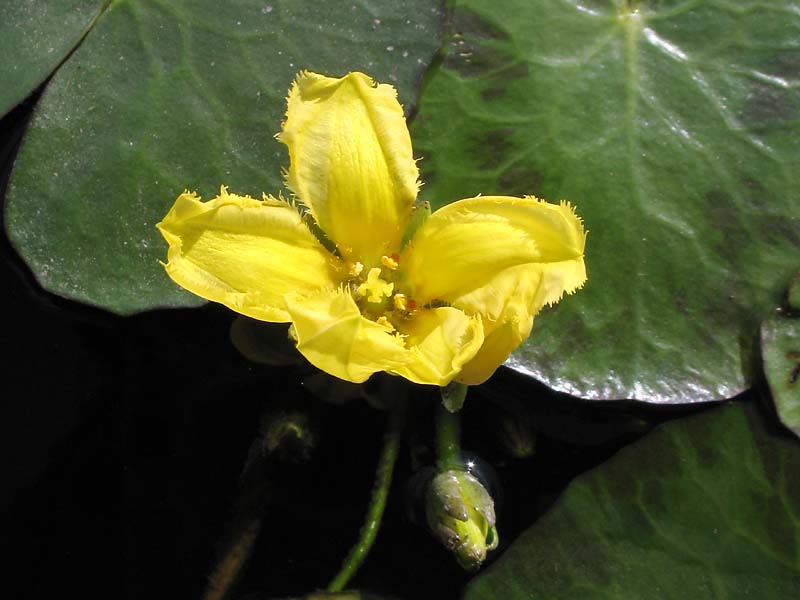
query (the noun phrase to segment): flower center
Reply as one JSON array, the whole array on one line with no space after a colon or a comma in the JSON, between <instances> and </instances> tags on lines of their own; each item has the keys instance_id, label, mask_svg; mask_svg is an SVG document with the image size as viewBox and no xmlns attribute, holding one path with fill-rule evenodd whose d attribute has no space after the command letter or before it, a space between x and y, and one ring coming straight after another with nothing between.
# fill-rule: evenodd
<instances>
[{"instance_id":1,"label":"flower center","mask_svg":"<svg viewBox=\"0 0 800 600\"><path fill-rule=\"evenodd\" d=\"M397 254L381 257L381 267L372 267L367 270L361 262L348 263L348 268L350 276L349 284L361 312L365 317L382 325L391 331L395 331L395 325L399 319L407 319L416 308L416 303L410 298L396 289L395 280L395 273L398 267L399 258Z\"/></svg>"},{"instance_id":2,"label":"flower center","mask_svg":"<svg viewBox=\"0 0 800 600\"><path fill-rule=\"evenodd\" d=\"M357 291L359 296L367 298L368 302L378 304L383 303L384 299L391 297L394 288L394 284L388 282L381 278L382 273L380 268L374 267L369 272L366 281L358 286Z\"/></svg>"}]
</instances>

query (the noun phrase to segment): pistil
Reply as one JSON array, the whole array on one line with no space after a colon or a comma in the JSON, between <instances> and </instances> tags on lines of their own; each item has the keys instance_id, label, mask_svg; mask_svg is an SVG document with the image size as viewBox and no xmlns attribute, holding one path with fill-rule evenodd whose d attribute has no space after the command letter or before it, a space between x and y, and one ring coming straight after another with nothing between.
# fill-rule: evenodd
<instances>
[{"instance_id":1,"label":"pistil","mask_svg":"<svg viewBox=\"0 0 800 600\"><path fill-rule=\"evenodd\" d=\"M382 267L375 267L367 268L359 261L347 263L347 268L351 276L350 283L351 288L362 313L365 317L382 325L390 331L395 331L399 321L408 319L417 307L415 301L397 290L394 282L395 272L398 267L399 255L393 254L389 256L385 255L381 257Z\"/></svg>"},{"instance_id":2,"label":"pistil","mask_svg":"<svg viewBox=\"0 0 800 600\"><path fill-rule=\"evenodd\" d=\"M394 284L388 282L381 278L381 268L375 267L369 270L366 282L360 284L357 289L358 293L361 297L367 297L368 302L378 304L382 303L384 299L391 296L394 288Z\"/></svg>"}]
</instances>

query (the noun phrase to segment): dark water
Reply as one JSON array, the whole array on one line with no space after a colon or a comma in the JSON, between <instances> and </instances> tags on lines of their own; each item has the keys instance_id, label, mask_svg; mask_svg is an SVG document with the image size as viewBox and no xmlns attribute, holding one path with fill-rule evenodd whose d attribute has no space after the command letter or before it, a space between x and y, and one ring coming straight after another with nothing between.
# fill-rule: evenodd
<instances>
[{"instance_id":1,"label":"dark water","mask_svg":"<svg viewBox=\"0 0 800 600\"><path fill-rule=\"evenodd\" d=\"M271 598L306 593L327 585L357 534L371 487L386 415L359 400L338 407L315 399L301 383L304 368L275 368L248 363L232 348L228 333L234 315L222 308L160 311L124 319L54 297L42 291L3 235L0 276L4 314L3 416L0 427L3 460L0 529L9 556L4 562L3 597L36 600L66 596L86 598L200 598L247 454L264 408L279 404L302 406L312 414L318 442L308 461L275 470L262 530L235 597ZM693 409L666 411L624 403L588 404L555 394L503 368L485 385L471 390L463 416L463 446L493 465L503 493L498 522L503 547L548 508L571 479L597 464L665 418ZM385 519L376 546L351 586L404 598L458 598L468 577L425 531L408 521L403 485L428 455L435 399L422 395L409 412L409 433L399 459ZM538 434L536 454L526 459L511 458L502 442L501 421L518 403ZM0 122L0 191L4 192L16 148L35 102L33 97Z\"/></svg>"}]
</instances>

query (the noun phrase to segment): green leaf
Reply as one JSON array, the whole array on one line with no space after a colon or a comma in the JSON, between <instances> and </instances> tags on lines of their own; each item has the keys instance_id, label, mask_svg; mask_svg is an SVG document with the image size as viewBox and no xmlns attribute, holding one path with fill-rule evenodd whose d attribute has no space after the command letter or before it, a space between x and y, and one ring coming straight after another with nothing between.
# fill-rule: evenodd
<instances>
[{"instance_id":1,"label":"green leaf","mask_svg":"<svg viewBox=\"0 0 800 600\"><path fill-rule=\"evenodd\" d=\"M435 206L478 194L536 195L554 201L565 198L574 202L589 231L586 255L589 281L582 290L539 316L531 338L512 355L509 365L560 390L587 398L633 398L656 402L692 402L730 397L745 389L758 369L755 355L757 327L797 265L800 132L800 11L788 0L760 2L629 2L518 0L455 2L449 25L449 39L440 65L427 78L412 132L425 184L421 195Z\"/></svg>"},{"instance_id":2,"label":"green leaf","mask_svg":"<svg viewBox=\"0 0 800 600\"><path fill-rule=\"evenodd\" d=\"M787 303L790 309L796 310L800 310L800 272L796 272L790 284L787 295Z\"/></svg>"},{"instance_id":3,"label":"green leaf","mask_svg":"<svg viewBox=\"0 0 800 600\"><path fill-rule=\"evenodd\" d=\"M776 313L761 325L762 349L765 373L776 409L782 422L796 434L800 436L800 318L783 316Z\"/></svg>"},{"instance_id":4,"label":"green leaf","mask_svg":"<svg viewBox=\"0 0 800 600\"><path fill-rule=\"evenodd\" d=\"M776 410L782 422L796 434L800 436L800 316L798 312L797 299L800 294L800 272L793 279L787 295L789 308L776 310L761 326L761 334L762 354L765 374Z\"/></svg>"},{"instance_id":5,"label":"green leaf","mask_svg":"<svg viewBox=\"0 0 800 600\"><path fill-rule=\"evenodd\" d=\"M419 78L440 44L441 12L437 3L427 0L323 3L312 0L243 0L233 3L210 0L119 0L112 3L83 42L51 81L36 111L10 183L7 200L7 228L12 242L47 291L124 314L161 306L193 306L203 302L176 288L158 263L166 258L166 246L154 227L184 188L198 191L205 198L216 194L223 183L239 194L278 193L282 187L281 168L289 165L284 147L273 139L284 116L286 95L295 74L304 68L336 76L358 69L397 87L400 99L410 108Z\"/></svg>"},{"instance_id":6,"label":"green leaf","mask_svg":"<svg viewBox=\"0 0 800 600\"><path fill-rule=\"evenodd\" d=\"M4 2L0 24L0 101L0 116L5 114L26 97L52 73L81 39L101 11L104 3L99 0L69 0L49 1L22 0Z\"/></svg>"},{"instance_id":7,"label":"green leaf","mask_svg":"<svg viewBox=\"0 0 800 600\"><path fill-rule=\"evenodd\" d=\"M664 424L599 467L575 479L550 511L520 536L488 570L469 583L465 600L503 599L508 600L611 598L630 600L642 598L756 598L787 599L800 597L800 447L796 440L772 432L752 406L734 403L702 414Z\"/></svg>"}]
</instances>

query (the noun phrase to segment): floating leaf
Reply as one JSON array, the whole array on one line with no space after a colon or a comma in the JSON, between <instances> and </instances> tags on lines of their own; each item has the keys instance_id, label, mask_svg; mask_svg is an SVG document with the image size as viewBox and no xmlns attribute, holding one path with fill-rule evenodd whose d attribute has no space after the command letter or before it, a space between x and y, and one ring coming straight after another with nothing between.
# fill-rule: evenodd
<instances>
[{"instance_id":1,"label":"floating leaf","mask_svg":"<svg viewBox=\"0 0 800 600\"><path fill-rule=\"evenodd\" d=\"M787 304L790 309L800 311L800 272L796 272L790 284L787 294Z\"/></svg>"},{"instance_id":2,"label":"floating leaf","mask_svg":"<svg viewBox=\"0 0 800 600\"><path fill-rule=\"evenodd\" d=\"M747 387L758 370L755 356L757 324L777 301L786 280L796 267L800 235L798 195L800 179L800 13L795 2L776 0L764 2L627 2L519 0L454 2L444 58L428 77L412 131L425 185L421 195L435 206L475 194L534 194L552 200L568 198L578 207L589 231L587 250L588 283L579 293L538 316L532 336L507 364L560 390L588 398L633 398L656 402L693 402L731 397Z\"/></svg>"},{"instance_id":3,"label":"floating leaf","mask_svg":"<svg viewBox=\"0 0 800 600\"><path fill-rule=\"evenodd\" d=\"M7 226L11 240L44 288L66 297L125 314L160 306L193 306L203 301L176 288L158 263L167 251L154 226L185 187L210 198L223 183L238 193L260 197L262 191L276 193L282 188L281 167L288 166L288 155L273 137L283 119L286 93L296 73L304 68L337 76L353 70L367 71L377 80L394 84L407 108L415 98L415 86L440 43L440 4L425 0L325 3L309 0L221 3L210 0L120 0L113 2L49 84L36 111L10 183L7 200Z\"/></svg>"},{"instance_id":4,"label":"floating leaf","mask_svg":"<svg viewBox=\"0 0 800 600\"><path fill-rule=\"evenodd\" d=\"M770 431L763 419L752 406L734 403L702 414L664 424L599 467L573 481L551 510L519 537L489 569L469 583L465 600L600 598L754 598L787 599L800 597L800 490L800 445L794 440Z\"/></svg>"},{"instance_id":5,"label":"floating leaf","mask_svg":"<svg viewBox=\"0 0 800 600\"><path fill-rule=\"evenodd\" d=\"M56 2L46 2L30 0L4 2L2 10L2 21L0 25L0 100L0 117L25 98L47 78L69 54L102 11L103 3L99 0L60 0Z\"/></svg>"},{"instance_id":6,"label":"floating leaf","mask_svg":"<svg viewBox=\"0 0 800 600\"><path fill-rule=\"evenodd\" d=\"M778 415L783 423L798 435L800 435L800 316L797 312L797 298L800 293L800 273L794 277L787 296L789 307L785 310L778 310L761 324L761 339L764 370Z\"/></svg>"},{"instance_id":7,"label":"floating leaf","mask_svg":"<svg viewBox=\"0 0 800 600\"><path fill-rule=\"evenodd\" d=\"M799 436L800 434L800 318L775 315L763 322L761 329L762 349L765 373L776 409L782 422Z\"/></svg>"}]
</instances>

